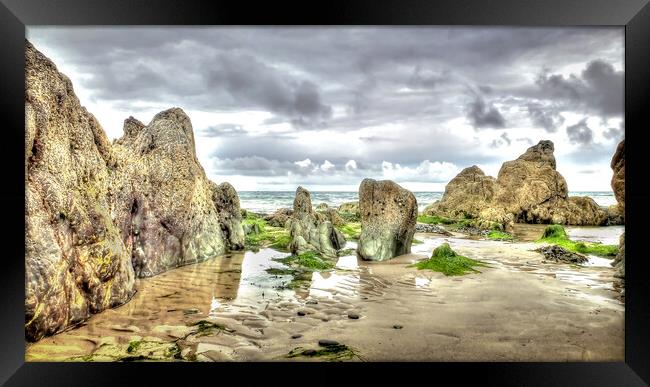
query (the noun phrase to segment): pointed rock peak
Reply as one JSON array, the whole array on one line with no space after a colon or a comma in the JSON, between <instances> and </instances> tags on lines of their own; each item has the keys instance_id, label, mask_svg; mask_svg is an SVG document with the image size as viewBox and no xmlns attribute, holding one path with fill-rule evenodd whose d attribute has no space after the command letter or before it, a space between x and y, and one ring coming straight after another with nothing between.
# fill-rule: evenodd
<instances>
[{"instance_id":1,"label":"pointed rock peak","mask_svg":"<svg viewBox=\"0 0 650 387\"><path fill-rule=\"evenodd\" d=\"M138 120L131 116L124 120L123 131L125 135L132 137L132 136L136 136L145 126L142 122Z\"/></svg>"},{"instance_id":2,"label":"pointed rock peak","mask_svg":"<svg viewBox=\"0 0 650 387\"><path fill-rule=\"evenodd\" d=\"M190 151L194 153L195 143L191 121L187 114L180 108L174 107L161 112L155 115L150 123L144 129L153 136L154 146L163 145L170 143L177 145L185 143L189 143L191 147Z\"/></svg>"},{"instance_id":3,"label":"pointed rock peak","mask_svg":"<svg viewBox=\"0 0 650 387\"><path fill-rule=\"evenodd\" d=\"M485 175L484 171L481 170L478 166L474 165L471 166L466 168L462 170L459 174L460 175L470 175L468 174L474 175L478 174L479 175Z\"/></svg>"},{"instance_id":4,"label":"pointed rock peak","mask_svg":"<svg viewBox=\"0 0 650 387\"><path fill-rule=\"evenodd\" d=\"M537 162L549 162L555 170L556 164L554 154L554 145L552 141L548 140L541 140L539 143L527 149L528 150L517 159L521 160Z\"/></svg>"},{"instance_id":5,"label":"pointed rock peak","mask_svg":"<svg viewBox=\"0 0 650 387\"><path fill-rule=\"evenodd\" d=\"M296 191L293 208L294 208L294 213L311 213L313 212L311 200L310 192L301 186L299 186Z\"/></svg>"}]
</instances>

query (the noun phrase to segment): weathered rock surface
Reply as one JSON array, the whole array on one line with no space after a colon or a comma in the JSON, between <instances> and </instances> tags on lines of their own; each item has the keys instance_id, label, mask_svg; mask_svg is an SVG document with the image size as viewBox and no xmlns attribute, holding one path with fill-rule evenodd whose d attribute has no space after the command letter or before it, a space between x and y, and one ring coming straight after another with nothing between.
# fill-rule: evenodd
<instances>
[{"instance_id":1,"label":"weathered rock surface","mask_svg":"<svg viewBox=\"0 0 650 387\"><path fill-rule=\"evenodd\" d=\"M416 223L415 230L416 232L427 233L435 233L447 236L452 236L453 234L446 230L442 227L437 225L430 224Z\"/></svg>"},{"instance_id":2,"label":"weathered rock surface","mask_svg":"<svg viewBox=\"0 0 650 387\"><path fill-rule=\"evenodd\" d=\"M344 247L346 241L342 233L337 230L329 220L325 220L323 216L315 212L312 207L310 192L302 187L297 187L292 216L290 223L290 235L291 241L289 245L289 250L294 254L301 254L311 251L321 254L323 257L332 258L336 257L338 250Z\"/></svg>"},{"instance_id":3,"label":"weathered rock surface","mask_svg":"<svg viewBox=\"0 0 650 387\"><path fill-rule=\"evenodd\" d=\"M359 208L361 215L362 229L358 245L358 255L363 259L367 260L384 261L400 255L410 253L418 212L416 197L409 191L389 180L378 181L371 179L364 179L361 183L359 190Z\"/></svg>"},{"instance_id":4,"label":"weathered rock surface","mask_svg":"<svg viewBox=\"0 0 650 387\"><path fill-rule=\"evenodd\" d=\"M486 208L494 196L495 188L495 178L490 176L486 176L478 166L474 165L463 170L447 184L442 199L426 207L423 213L427 214L442 215L454 218L463 218L467 215L475 217L479 214L482 209Z\"/></svg>"},{"instance_id":5,"label":"weathered rock surface","mask_svg":"<svg viewBox=\"0 0 650 387\"><path fill-rule=\"evenodd\" d=\"M286 227L291 218L293 213L293 209L289 208L280 208L274 213L265 217L265 219L269 225L276 227Z\"/></svg>"},{"instance_id":6,"label":"weathered rock surface","mask_svg":"<svg viewBox=\"0 0 650 387\"><path fill-rule=\"evenodd\" d=\"M557 262L572 263L583 263L588 261L588 258L586 256L576 253L572 252L561 247L556 245L550 245L541 247L535 250L539 252L544 256L546 260Z\"/></svg>"},{"instance_id":7,"label":"weathered rock surface","mask_svg":"<svg viewBox=\"0 0 650 387\"><path fill-rule=\"evenodd\" d=\"M554 144L550 141L544 140L531 147L515 160L508 161L503 164L494 182L479 169L475 167L467 168L451 181L441 201L430 206L425 210L427 214L439 214L451 216L465 215L478 219L488 225L493 221L502 225L507 232L514 222L525 223L547 223L575 225L602 225L608 221L608 213L589 197L569 197L566 181L556 169L556 162L554 156Z\"/></svg>"},{"instance_id":8,"label":"weathered rock surface","mask_svg":"<svg viewBox=\"0 0 650 387\"><path fill-rule=\"evenodd\" d=\"M625 208L625 143L623 139L617 147L617 148L611 162L611 166L613 170L613 175L611 183L614 194L617 200L620 212L624 220ZM619 245L619 251L613 262L616 269L616 276L621 279L621 286L624 286L625 270L625 233L623 233L620 238Z\"/></svg>"},{"instance_id":9,"label":"weathered rock surface","mask_svg":"<svg viewBox=\"0 0 650 387\"><path fill-rule=\"evenodd\" d=\"M227 182L217 185L208 180L196 157L192 127L189 119L181 109L175 108L159 113L148 126L132 118L125 120L123 137L111 145L97 120L81 106L69 79L57 71L56 65L26 42L26 182L26 267L25 328L27 340L35 340L81 322L92 314L126 302L134 292L134 277L152 275L173 267L212 257L229 249L243 248L244 237L237 193Z\"/></svg>"},{"instance_id":10,"label":"weathered rock surface","mask_svg":"<svg viewBox=\"0 0 650 387\"><path fill-rule=\"evenodd\" d=\"M25 330L27 340L36 340L83 321L94 313L126 302L134 292L134 272L131 263L131 250L125 246L111 210L111 175L116 163L109 141L96 119L81 106L69 79L57 71L55 64L26 42L26 83L25 98L26 120L26 210L25 263L26 267Z\"/></svg>"},{"instance_id":11,"label":"weathered rock surface","mask_svg":"<svg viewBox=\"0 0 650 387\"><path fill-rule=\"evenodd\" d=\"M359 214L359 202L347 202L342 204L338 207L339 212L343 212L355 214Z\"/></svg>"},{"instance_id":12,"label":"weathered rock surface","mask_svg":"<svg viewBox=\"0 0 650 387\"><path fill-rule=\"evenodd\" d=\"M200 261L223 253L229 249L242 249L244 244L244 232L242 228L238 197L233 187L227 183L217 185L208 179L196 156L193 132L189 117L180 108L173 108L157 114L147 126L130 117L125 121L124 136L117 140L113 147L117 162L112 184L115 189L113 197L115 217L127 248L133 252L132 261L136 275L143 277L151 276L171 268Z\"/></svg>"}]
</instances>

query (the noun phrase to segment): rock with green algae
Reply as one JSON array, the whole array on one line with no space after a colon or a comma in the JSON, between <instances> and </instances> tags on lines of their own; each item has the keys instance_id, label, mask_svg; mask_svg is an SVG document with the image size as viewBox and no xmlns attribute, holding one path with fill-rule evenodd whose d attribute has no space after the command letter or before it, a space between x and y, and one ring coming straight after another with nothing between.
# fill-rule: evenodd
<instances>
[{"instance_id":1,"label":"rock with green algae","mask_svg":"<svg viewBox=\"0 0 650 387\"><path fill-rule=\"evenodd\" d=\"M364 179L359 188L359 206L361 214L361 232L358 245L358 254L363 260L384 261L400 255L410 253L418 212L417 202L414 194L390 180L378 181L371 179Z\"/></svg>"},{"instance_id":2,"label":"rock with green algae","mask_svg":"<svg viewBox=\"0 0 650 387\"><path fill-rule=\"evenodd\" d=\"M309 252L316 252L326 258L332 258L337 256L337 252L344 247L346 241L344 236L340 231L335 228L331 222L313 210L312 206L310 193L302 187L297 187L292 215L290 223L290 238L289 249L292 254L299 255Z\"/></svg>"}]
</instances>

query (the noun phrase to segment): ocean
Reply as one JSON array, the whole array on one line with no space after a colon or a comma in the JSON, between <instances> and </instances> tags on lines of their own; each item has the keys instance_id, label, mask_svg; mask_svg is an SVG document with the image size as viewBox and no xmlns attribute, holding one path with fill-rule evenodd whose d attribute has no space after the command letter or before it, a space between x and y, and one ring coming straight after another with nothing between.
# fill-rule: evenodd
<instances>
[{"instance_id":1,"label":"ocean","mask_svg":"<svg viewBox=\"0 0 650 387\"><path fill-rule=\"evenodd\" d=\"M286 207L290 209L293 205L295 191L239 191L240 204L241 208L254 212L261 213L271 213L280 208ZM354 201L358 200L358 192L324 192L311 192L312 204L314 207L321 203L326 203L331 207L336 207L345 202ZM569 192L569 196L588 196L594 199L600 205L605 207L616 204L616 200L612 192ZM444 192L414 192L418 205L419 212L421 211L428 205L441 198Z\"/></svg>"}]
</instances>

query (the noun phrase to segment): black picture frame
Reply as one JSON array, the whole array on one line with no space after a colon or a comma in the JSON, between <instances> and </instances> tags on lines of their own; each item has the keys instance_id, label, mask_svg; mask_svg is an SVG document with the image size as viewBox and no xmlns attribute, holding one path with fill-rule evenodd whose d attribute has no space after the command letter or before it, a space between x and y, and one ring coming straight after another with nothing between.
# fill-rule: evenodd
<instances>
[{"instance_id":1,"label":"black picture frame","mask_svg":"<svg viewBox=\"0 0 650 387\"><path fill-rule=\"evenodd\" d=\"M4 253L0 269L2 292L0 296L1 325L0 381L9 385L125 385L155 378L167 384L180 377L183 381L200 375L215 383L241 383L245 385L323 382L346 383L374 378L390 384L403 383L413 376L423 376L430 384L441 380L442 376L452 376L453 383L470 381L500 385L606 385L629 386L650 384L650 286L647 280L650 259L643 254L644 221L650 190L644 183L646 177L647 141L650 118L650 6L647 0L482 0L431 1L423 0L379 1L316 1L293 3L231 1L117 0L109 1L85 0L0 0L0 53L0 86L3 130L1 145L3 223L2 234ZM397 363L327 364L243 363L191 364L25 363L24 314L24 231L19 225L24 223L24 44L26 25L177 25L181 24L278 25L498 25L521 26L581 26L616 25L625 27L625 116L627 165L626 188L626 261L625 362L615 363Z\"/></svg>"}]
</instances>

